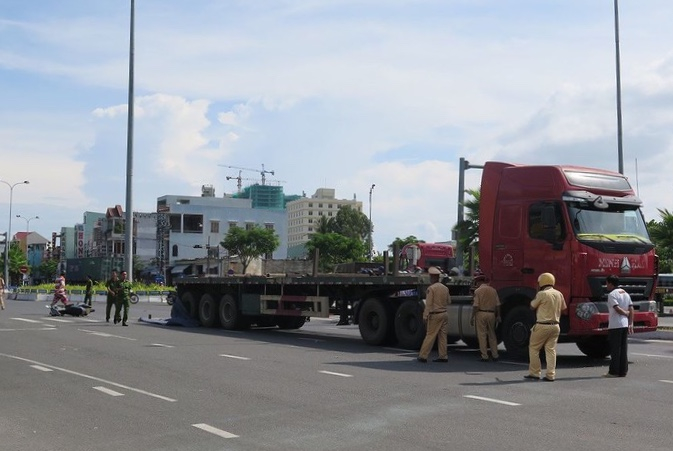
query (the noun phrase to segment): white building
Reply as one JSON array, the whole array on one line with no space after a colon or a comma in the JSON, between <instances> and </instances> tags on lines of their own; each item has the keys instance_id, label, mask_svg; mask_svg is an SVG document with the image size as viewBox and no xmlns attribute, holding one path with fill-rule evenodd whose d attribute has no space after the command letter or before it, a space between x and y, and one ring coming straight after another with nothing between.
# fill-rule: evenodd
<instances>
[{"instance_id":1,"label":"white building","mask_svg":"<svg viewBox=\"0 0 673 451\"><path fill-rule=\"evenodd\" d=\"M213 191L204 187L202 197L190 196L168 195L157 198L158 228L158 256L165 266L174 266L177 261L201 259L209 256L214 260L210 269L213 273L222 265L216 265L215 261L224 259L228 253L218 245L226 235L230 227L235 226L249 228L255 225L274 230L280 241L280 247L267 258L282 259L287 258L287 222L286 209L276 209L252 208L253 201L249 199L226 197L215 197Z\"/></svg>"},{"instance_id":2,"label":"white building","mask_svg":"<svg viewBox=\"0 0 673 451\"><path fill-rule=\"evenodd\" d=\"M311 198L304 197L287 203L287 229L288 233L287 244L287 258L300 259L307 257L306 244L315 230L321 217L333 218L340 208L346 205L361 213L362 209L362 202L356 200L355 194L352 200L335 198L335 190L331 188L319 188Z\"/></svg>"}]
</instances>

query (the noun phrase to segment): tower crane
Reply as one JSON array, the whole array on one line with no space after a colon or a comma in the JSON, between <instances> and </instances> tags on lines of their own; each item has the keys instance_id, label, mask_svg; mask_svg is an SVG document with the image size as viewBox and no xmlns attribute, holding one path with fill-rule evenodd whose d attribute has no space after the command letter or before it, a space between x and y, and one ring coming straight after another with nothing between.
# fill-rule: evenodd
<instances>
[{"instance_id":1,"label":"tower crane","mask_svg":"<svg viewBox=\"0 0 673 451\"><path fill-rule=\"evenodd\" d=\"M234 179L237 180L237 189L238 193L241 193L242 189L242 181L244 180L249 181L258 182L258 180L249 178L244 178L240 175L242 171L239 171L239 175L237 176L226 176L226 180L230 180Z\"/></svg>"},{"instance_id":2,"label":"tower crane","mask_svg":"<svg viewBox=\"0 0 673 451\"><path fill-rule=\"evenodd\" d=\"M257 169L246 168L227 165L217 165L220 166L225 167L233 169L238 169L239 171L239 178L240 176L240 171L250 171L257 172L261 174L261 179L262 185L265 185L266 181L266 174L276 175L275 174L273 170L270 171L266 170L264 164L261 164L262 168L261 171ZM239 190L240 188L240 182L239 184ZM233 177L231 178L235 178L237 177Z\"/></svg>"}]
</instances>

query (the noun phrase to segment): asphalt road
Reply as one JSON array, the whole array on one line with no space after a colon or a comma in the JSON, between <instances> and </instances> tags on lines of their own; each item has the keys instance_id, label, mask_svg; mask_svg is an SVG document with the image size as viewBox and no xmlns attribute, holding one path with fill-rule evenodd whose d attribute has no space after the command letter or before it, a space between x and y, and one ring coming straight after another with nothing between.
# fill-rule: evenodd
<instances>
[{"instance_id":1,"label":"asphalt road","mask_svg":"<svg viewBox=\"0 0 673 451\"><path fill-rule=\"evenodd\" d=\"M367 346L360 340L356 326L336 327L336 320L314 320L297 332L265 329L237 332L209 329L171 328L137 323L138 316L168 317L170 306L142 302L132 307L130 327L104 323L104 303L96 304L97 311L84 318L49 318L43 302L7 301L8 309L0 312L0 450L448 450L673 450L673 341L673 331L638 336L630 340L630 371L627 378L602 379L608 361L589 361L571 344L559 344L558 379L553 383L524 381L527 364L508 360L505 352L499 363L480 363L477 352L458 345L451 346L448 363L417 363L413 351Z\"/></svg>"}]
</instances>

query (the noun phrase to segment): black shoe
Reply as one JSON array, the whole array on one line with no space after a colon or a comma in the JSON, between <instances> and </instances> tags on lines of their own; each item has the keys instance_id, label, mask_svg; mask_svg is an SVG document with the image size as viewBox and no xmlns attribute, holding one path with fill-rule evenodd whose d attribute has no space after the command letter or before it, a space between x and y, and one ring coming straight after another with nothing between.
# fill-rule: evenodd
<instances>
[{"instance_id":1,"label":"black shoe","mask_svg":"<svg viewBox=\"0 0 673 451\"><path fill-rule=\"evenodd\" d=\"M489 359L487 358L480 358L479 361L484 362L489 362Z\"/></svg>"},{"instance_id":2,"label":"black shoe","mask_svg":"<svg viewBox=\"0 0 673 451\"><path fill-rule=\"evenodd\" d=\"M535 380L540 380L540 378L539 377L528 374L528 375L523 376L525 380L526 379Z\"/></svg>"},{"instance_id":3,"label":"black shoe","mask_svg":"<svg viewBox=\"0 0 673 451\"><path fill-rule=\"evenodd\" d=\"M497 357L490 359L494 362L498 362L499 360L499 358Z\"/></svg>"},{"instance_id":4,"label":"black shoe","mask_svg":"<svg viewBox=\"0 0 673 451\"><path fill-rule=\"evenodd\" d=\"M546 377L546 376L542 378L543 381L548 382L553 382L556 380Z\"/></svg>"},{"instance_id":5,"label":"black shoe","mask_svg":"<svg viewBox=\"0 0 673 451\"><path fill-rule=\"evenodd\" d=\"M435 358L437 359L433 359L433 362L448 362L448 358Z\"/></svg>"},{"instance_id":6,"label":"black shoe","mask_svg":"<svg viewBox=\"0 0 673 451\"><path fill-rule=\"evenodd\" d=\"M128 325L125 321L124 323L123 321L122 326L128 326Z\"/></svg>"},{"instance_id":7,"label":"black shoe","mask_svg":"<svg viewBox=\"0 0 673 451\"><path fill-rule=\"evenodd\" d=\"M423 363L427 363L427 359L426 358L418 357L417 356L417 361Z\"/></svg>"},{"instance_id":8,"label":"black shoe","mask_svg":"<svg viewBox=\"0 0 673 451\"><path fill-rule=\"evenodd\" d=\"M109 318L106 318L106 323L109 323Z\"/></svg>"}]
</instances>

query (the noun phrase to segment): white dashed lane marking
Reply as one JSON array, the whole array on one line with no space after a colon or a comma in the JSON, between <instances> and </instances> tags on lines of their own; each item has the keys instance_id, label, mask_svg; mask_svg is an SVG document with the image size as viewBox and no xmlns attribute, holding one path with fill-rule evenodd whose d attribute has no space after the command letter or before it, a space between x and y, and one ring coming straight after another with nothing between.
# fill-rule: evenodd
<instances>
[{"instance_id":1,"label":"white dashed lane marking","mask_svg":"<svg viewBox=\"0 0 673 451\"><path fill-rule=\"evenodd\" d=\"M131 341L136 341L136 339L134 338L127 337L115 335L103 332L89 330L83 329L78 329L78 330L89 334L92 335L104 337L108 337L123 339Z\"/></svg>"},{"instance_id":2,"label":"white dashed lane marking","mask_svg":"<svg viewBox=\"0 0 673 451\"><path fill-rule=\"evenodd\" d=\"M40 324L43 322L41 321L24 318L21 318L13 317L12 320L26 322L36 324Z\"/></svg>"},{"instance_id":3,"label":"white dashed lane marking","mask_svg":"<svg viewBox=\"0 0 673 451\"><path fill-rule=\"evenodd\" d=\"M352 377L353 377L353 375L342 373L327 371L319 371L319 373L336 376L349 378Z\"/></svg>"},{"instance_id":4,"label":"white dashed lane marking","mask_svg":"<svg viewBox=\"0 0 673 451\"><path fill-rule=\"evenodd\" d=\"M218 355L221 357L223 357L230 358L240 360L250 360L250 358L239 356L223 354Z\"/></svg>"},{"instance_id":5,"label":"white dashed lane marking","mask_svg":"<svg viewBox=\"0 0 673 451\"><path fill-rule=\"evenodd\" d=\"M673 359L673 356L660 355L654 354L635 353L632 353L632 355L637 355L649 357L660 358L669 359Z\"/></svg>"},{"instance_id":6,"label":"white dashed lane marking","mask_svg":"<svg viewBox=\"0 0 673 451\"><path fill-rule=\"evenodd\" d=\"M101 386L96 386L92 388L114 397L123 396L124 396L124 394Z\"/></svg>"},{"instance_id":7,"label":"white dashed lane marking","mask_svg":"<svg viewBox=\"0 0 673 451\"><path fill-rule=\"evenodd\" d=\"M239 436L203 423L199 424L194 424L191 426L202 430L227 439L232 438L236 438Z\"/></svg>"},{"instance_id":8,"label":"white dashed lane marking","mask_svg":"<svg viewBox=\"0 0 673 451\"><path fill-rule=\"evenodd\" d=\"M31 367L40 371L47 372L53 372L53 370L49 368L43 367L45 366L35 365L30 365Z\"/></svg>"},{"instance_id":9,"label":"white dashed lane marking","mask_svg":"<svg viewBox=\"0 0 673 451\"><path fill-rule=\"evenodd\" d=\"M172 348L175 346L163 344L157 343L153 343L155 344L150 344L150 346L155 347Z\"/></svg>"},{"instance_id":10,"label":"white dashed lane marking","mask_svg":"<svg viewBox=\"0 0 673 451\"><path fill-rule=\"evenodd\" d=\"M659 382L667 383L672 384L673 384L673 381L669 380L659 380Z\"/></svg>"},{"instance_id":11,"label":"white dashed lane marking","mask_svg":"<svg viewBox=\"0 0 673 451\"><path fill-rule=\"evenodd\" d=\"M510 406L519 406L522 404L507 401L490 398L472 395L464 395L465 398L467 398L484 401L496 403L505 405Z\"/></svg>"},{"instance_id":12,"label":"white dashed lane marking","mask_svg":"<svg viewBox=\"0 0 673 451\"><path fill-rule=\"evenodd\" d=\"M72 323L73 321L71 320L59 318L45 318L45 320L56 322L65 323Z\"/></svg>"}]
</instances>

